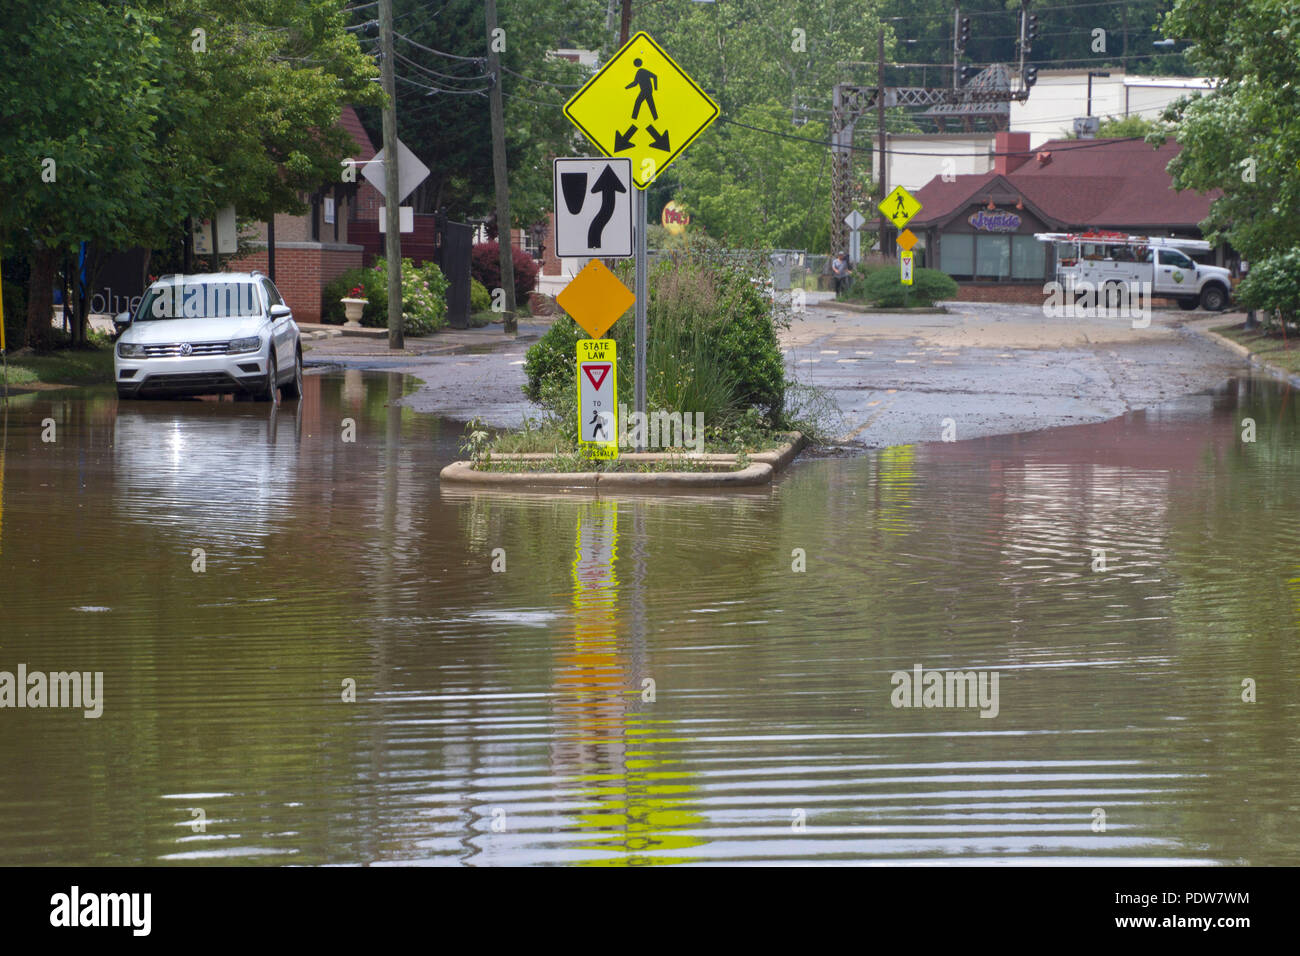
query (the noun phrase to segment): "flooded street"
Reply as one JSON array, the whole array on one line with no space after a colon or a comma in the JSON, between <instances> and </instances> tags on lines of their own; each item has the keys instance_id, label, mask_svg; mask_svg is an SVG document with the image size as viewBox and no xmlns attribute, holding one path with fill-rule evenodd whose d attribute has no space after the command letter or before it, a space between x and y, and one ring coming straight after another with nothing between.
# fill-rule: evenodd
<instances>
[{"instance_id":1,"label":"flooded street","mask_svg":"<svg viewBox=\"0 0 1300 956\"><path fill-rule=\"evenodd\" d=\"M1300 864L1300 694L1300 416L1286 387L1255 377L1100 424L798 460L770 489L744 493L599 498L589 493L512 494L439 489L438 469L460 456L463 425L394 404L415 386L400 374L350 371L308 376L302 403L121 402L108 391L67 390L16 397L5 414L0 459L0 670L103 672L102 716L49 707L0 710L0 864L397 863L979 862ZM917 667L997 672L996 713L974 707L894 707L892 674ZM1256 441L1242 442L1243 418L1255 420Z\"/></svg>"}]
</instances>

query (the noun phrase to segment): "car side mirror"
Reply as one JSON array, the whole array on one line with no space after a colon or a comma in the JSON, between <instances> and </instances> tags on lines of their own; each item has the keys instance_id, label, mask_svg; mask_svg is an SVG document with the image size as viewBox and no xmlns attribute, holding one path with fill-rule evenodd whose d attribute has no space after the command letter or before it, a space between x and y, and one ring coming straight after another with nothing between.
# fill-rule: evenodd
<instances>
[{"instance_id":1,"label":"car side mirror","mask_svg":"<svg viewBox=\"0 0 1300 956\"><path fill-rule=\"evenodd\" d=\"M277 305L273 305L270 310L270 317L274 320L290 316L292 311L288 306L281 304Z\"/></svg>"},{"instance_id":2,"label":"car side mirror","mask_svg":"<svg viewBox=\"0 0 1300 956\"><path fill-rule=\"evenodd\" d=\"M131 324L132 318L130 312L122 312L113 317L112 321L116 331L121 332Z\"/></svg>"}]
</instances>

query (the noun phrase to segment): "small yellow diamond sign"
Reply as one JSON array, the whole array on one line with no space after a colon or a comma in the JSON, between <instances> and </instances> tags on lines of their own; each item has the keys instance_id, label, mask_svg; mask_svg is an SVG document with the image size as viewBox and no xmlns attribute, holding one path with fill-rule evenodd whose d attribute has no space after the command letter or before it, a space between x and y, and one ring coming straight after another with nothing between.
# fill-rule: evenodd
<instances>
[{"instance_id":1,"label":"small yellow diamond sign","mask_svg":"<svg viewBox=\"0 0 1300 956\"><path fill-rule=\"evenodd\" d=\"M598 259L592 259L556 297L556 302L594 339L600 339L608 330L635 302L635 295Z\"/></svg>"},{"instance_id":2,"label":"small yellow diamond sign","mask_svg":"<svg viewBox=\"0 0 1300 956\"><path fill-rule=\"evenodd\" d=\"M904 229L897 237L897 245L906 251L910 252L919 240L909 229Z\"/></svg>"},{"instance_id":3,"label":"small yellow diamond sign","mask_svg":"<svg viewBox=\"0 0 1300 956\"><path fill-rule=\"evenodd\" d=\"M877 206L887 219L891 221L896 228L902 228L921 210L922 204L918 201L906 190L899 185Z\"/></svg>"},{"instance_id":4,"label":"small yellow diamond sign","mask_svg":"<svg viewBox=\"0 0 1300 956\"><path fill-rule=\"evenodd\" d=\"M565 104L564 113L606 156L632 159L634 185L643 190L719 115L719 107L646 32L638 32Z\"/></svg>"}]
</instances>

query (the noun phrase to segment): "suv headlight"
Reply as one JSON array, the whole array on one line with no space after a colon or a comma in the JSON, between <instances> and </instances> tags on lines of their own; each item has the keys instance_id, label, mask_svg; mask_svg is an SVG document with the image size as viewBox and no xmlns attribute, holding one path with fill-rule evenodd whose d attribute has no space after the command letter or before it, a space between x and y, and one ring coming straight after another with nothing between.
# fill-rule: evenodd
<instances>
[{"instance_id":1,"label":"suv headlight","mask_svg":"<svg viewBox=\"0 0 1300 956\"><path fill-rule=\"evenodd\" d=\"M229 345L228 353L245 353L258 351L262 345L260 336L255 336L232 340Z\"/></svg>"},{"instance_id":2,"label":"suv headlight","mask_svg":"<svg viewBox=\"0 0 1300 956\"><path fill-rule=\"evenodd\" d=\"M143 357L145 354L145 349L143 345L123 342L119 342L117 346L117 353L120 358L130 358Z\"/></svg>"}]
</instances>

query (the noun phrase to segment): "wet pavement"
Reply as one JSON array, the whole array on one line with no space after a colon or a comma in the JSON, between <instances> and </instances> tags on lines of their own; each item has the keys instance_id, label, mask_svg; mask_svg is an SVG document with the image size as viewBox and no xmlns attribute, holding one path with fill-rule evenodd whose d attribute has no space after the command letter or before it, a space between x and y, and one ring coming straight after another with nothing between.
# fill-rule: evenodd
<instances>
[{"instance_id":1,"label":"wet pavement","mask_svg":"<svg viewBox=\"0 0 1300 956\"><path fill-rule=\"evenodd\" d=\"M824 294L812 293L806 310L783 336L788 374L794 381L824 389L838 409L828 432L840 443L876 448L951 437L957 440L1109 420L1121 414L1219 386L1228 378L1248 371L1244 358L1185 329L1190 313L1155 310L1149 327L1136 329L1127 321L1044 318L1040 307L958 302L946 304L951 314L869 314L840 308ZM321 368L374 368L404 371L422 384L401 402L408 407L462 421L475 417L492 427L510 428L543 411L523 397L525 350L549 327L547 319L521 323L518 337L506 337L498 326L409 340L406 352L392 353L384 340L337 338L310 343L306 363Z\"/></svg>"},{"instance_id":2,"label":"wet pavement","mask_svg":"<svg viewBox=\"0 0 1300 956\"><path fill-rule=\"evenodd\" d=\"M440 489L437 470L458 456L462 424L407 407L420 393L402 374L345 369L307 376L304 401L273 406L228 402L119 402L104 389L21 395L0 416L0 670L102 672L102 715L88 720L77 707L0 707L0 863L532 863L622 865L711 862L1297 863L1300 588L1300 421L1290 389L1250 376L1102 423L797 461L771 488L744 493L602 498L586 493L508 494ZM918 666L999 674L996 717L969 706L895 707L895 678ZM452 355L432 357L448 375L468 375ZM508 369L513 345L484 359ZM1242 441L1243 418L1256 423L1255 442Z\"/></svg>"}]
</instances>

